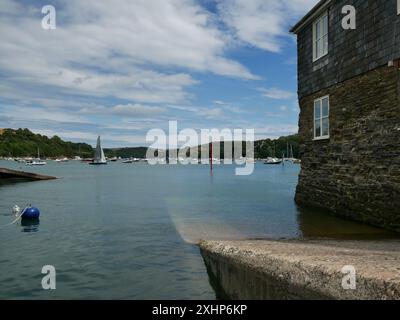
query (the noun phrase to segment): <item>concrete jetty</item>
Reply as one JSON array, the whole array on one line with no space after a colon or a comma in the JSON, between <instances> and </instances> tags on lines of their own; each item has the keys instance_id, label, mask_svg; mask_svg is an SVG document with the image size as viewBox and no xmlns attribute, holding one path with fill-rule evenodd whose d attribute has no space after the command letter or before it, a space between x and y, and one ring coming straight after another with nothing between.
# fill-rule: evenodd
<instances>
[{"instance_id":1,"label":"concrete jetty","mask_svg":"<svg viewBox=\"0 0 400 320\"><path fill-rule=\"evenodd\" d=\"M57 179L56 177L38 174L36 173L27 172L14 170L4 168L0 168L0 178L9 179L21 179L33 181L48 180L52 180Z\"/></svg>"},{"instance_id":2,"label":"concrete jetty","mask_svg":"<svg viewBox=\"0 0 400 320\"><path fill-rule=\"evenodd\" d=\"M374 241L300 240L269 241L265 240L246 241L202 241L199 246L205 262L211 283L219 296L223 298L248 300L285 299L384 300L400 299L400 241L396 240ZM354 267L356 284L356 289L348 289L346 275L347 270L342 268L346 266Z\"/></svg>"}]
</instances>

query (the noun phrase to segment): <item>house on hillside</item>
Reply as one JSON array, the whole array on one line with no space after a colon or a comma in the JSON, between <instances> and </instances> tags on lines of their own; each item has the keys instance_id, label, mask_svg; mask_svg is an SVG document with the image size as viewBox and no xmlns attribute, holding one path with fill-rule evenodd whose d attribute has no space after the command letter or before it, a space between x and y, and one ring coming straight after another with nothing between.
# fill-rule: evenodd
<instances>
[{"instance_id":1,"label":"house on hillside","mask_svg":"<svg viewBox=\"0 0 400 320\"><path fill-rule=\"evenodd\" d=\"M298 90L300 109L299 130L302 167L296 194L296 201L301 205L324 208L340 216L382 227L400 232L400 14L400 0L322 0L290 30L298 36ZM348 5L353 7L355 15L355 29L344 28L343 21L347 16Z\"/></svg>"}]
</instances>

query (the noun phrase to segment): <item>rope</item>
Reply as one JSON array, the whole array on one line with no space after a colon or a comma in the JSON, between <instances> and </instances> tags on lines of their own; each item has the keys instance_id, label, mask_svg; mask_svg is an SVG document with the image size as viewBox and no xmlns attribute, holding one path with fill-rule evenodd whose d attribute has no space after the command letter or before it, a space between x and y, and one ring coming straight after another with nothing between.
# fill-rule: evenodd
<instances>
[{"instance_id":1,"label":"rope","mask_svg":"<svg viewBox=\"0 0 400 320\"><path fill-rule=\"evenodd\" d=\"M10 223L2 226L0 226L0 230L2 228L8 227L6 226L10 226L14 224L19 221L24 213L25 210L21 210L23 211L18 215L16 219Z\"/></svg>"}]
</instances>

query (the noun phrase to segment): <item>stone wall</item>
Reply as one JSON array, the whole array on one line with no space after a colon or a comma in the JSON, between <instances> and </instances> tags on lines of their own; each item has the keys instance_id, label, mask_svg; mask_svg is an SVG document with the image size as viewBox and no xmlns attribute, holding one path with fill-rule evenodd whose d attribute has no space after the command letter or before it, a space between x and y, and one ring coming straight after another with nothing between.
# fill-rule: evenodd
<instances>
[{"instance_id":1,"label":"stone wall","mask_svg":"<svg viewBox=\"0 0 400 320\"><path fill-rule=\"evenodd\" d=\"M397 68L381 67L357 77L320 91L312 95L300 99L301 114L299 122L300 150L302 161L302 168L296 194L296 200L299 204L328 209L337 215L400 232L400 72ZM328 94L330 95L330 140L313 141L313 100Z\"/></svg>"},{"instance_id":2,"label":"stone wall","mask_svg":"<svg viewBox=\"0 0 400 320\"><path fill-rule=\"evenodd\" d=\"M313 63L312 44L313 38L312 21L298 33L298 63L299 94L300 98L377 68L388 64L388 61L400 58L400 15L397 15L397 0L333 0L329 6L329 54ZM357 13L357 30L343 30L341 21L344 16L341 12L344 5L353 5Z\"/></svg>"}]
</instances>

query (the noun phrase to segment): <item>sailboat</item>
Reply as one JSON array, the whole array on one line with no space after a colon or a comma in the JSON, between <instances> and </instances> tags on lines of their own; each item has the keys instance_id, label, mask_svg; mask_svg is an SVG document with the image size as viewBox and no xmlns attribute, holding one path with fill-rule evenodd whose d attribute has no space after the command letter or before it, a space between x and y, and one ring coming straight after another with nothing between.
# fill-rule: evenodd
<instances>
[{"instance_id":1,"label":"sailboat","mask_svg":"<svg viewBox=\"0 0 400 320\"><path fill-rule=\"evenodd\" d=\"M106 165L107 163L106 157L105 157L103 149L102 150L100 136L98 136L96 148L93 162L88 163L91 165Z\"/></svg>"},{"instance_id":2,"label":"sailboat","mask_svg":"<svg viewBox=\"0 0 400 320\"><path fill-rule=\"evenodd\" d=\"M277 165L282 164L284 159L283 160L283 156L282 155L282 159L277 159L279 158L275 157L276 152L275 141L274 143L274 152L273 150L274 157L268 157L264 162L264 164L269 165Z\"/></svg>"},{"instance_id":3,"label":"sailboat","mask_svg":"<svg viewBox=\"0 0 400 320\"><path fill-rule=\"evenodd\" d=\"M38 155L37 159L27 161L26 164L26 165L33 166L42 166L47 164L47 162L41 160L40 157L40 151L38 147Z\"/></svg>"}]
</instances>

